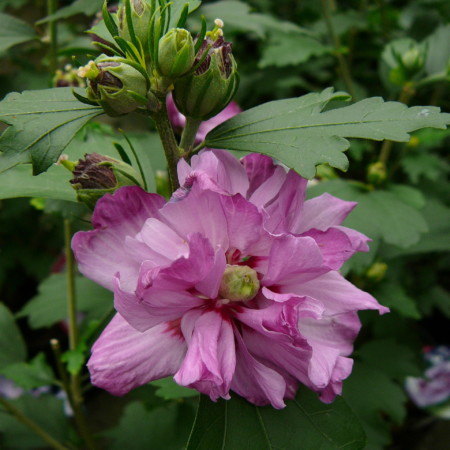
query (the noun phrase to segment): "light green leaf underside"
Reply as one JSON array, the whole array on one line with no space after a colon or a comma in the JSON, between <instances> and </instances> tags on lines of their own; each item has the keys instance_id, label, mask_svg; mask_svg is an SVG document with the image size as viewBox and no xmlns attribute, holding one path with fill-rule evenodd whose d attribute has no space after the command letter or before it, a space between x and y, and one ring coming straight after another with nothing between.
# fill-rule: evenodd
<instances>
[{"instance_id":1,"label":"light green leaf underside","mask_svg":"<svg viewBox=\"0 0 450 450\"><path fill-rule=\"evenodd\" d=\"M0 13L0 52L20 43L28 41L37 38L37 36L33 28L26 23L8 14Z\"/></svg>"},{"instance_id":2,"label":"light green leaf underside","mask_svg":"<svg viewBox=\"0 0 450 450\"><path fill-rule=\"evenodd\" d=\"M380 98L370 98L351 105L322 112L329 101L341 101L347 98L345 93L340 92L334 93L331 87L320 93L314 93L293 99L273 101L251 109L232 118L212 130L207 136L205 142L207 147L244 151L258 152L274 157L294 169L301 175L311 179L315 174L315 165L326 163L345 171L348 165L348 159L341 153L351 145L346 138L361 138L377 140L409 141L409 132L425 127L444 128L450 121L450 114L441 114L438 107L417 107L407 108L404 104L396 102L385 102Z\"/></svg>"},{"instance_id":3,"label":"light green leaf underside","mask_svg":"<svg viewBox=\"0 0 450 450\"><path fill-rule=\"evenodd\" d=\"M361 425L343 400L339 397L331 404L324 404L318 400L317 395L302 386L295 400L287 402L287 407L281 411L270 407L257 407L234 395L230 401L219 400L216 404L202 395L193 429L186 450L208 450L225 449L230 450L253 449L279 449L292 450L301 448L302 450L359 449L364 447L365 437Z\"/></svg>"},{"instance_id":4,"label":"light green leaf underside","mask_svg":"<svg viewBox=\"0 0 450 450\"><path fill-rule=\"evenodd\" d=\"M0 104L0 121L7 123L11 126L0 136L0 173L20 163L29 162L33 163L33 171L35 175L45 171L57 160L61 153L77 132L92 118L102 113L102 109L80 103L73 95L71 88L55 88L43 90L26 91L21 94L17 93L10 93ZM77 89L78 94L83 95L84 89Z\"/></svg>"}]
</instances>

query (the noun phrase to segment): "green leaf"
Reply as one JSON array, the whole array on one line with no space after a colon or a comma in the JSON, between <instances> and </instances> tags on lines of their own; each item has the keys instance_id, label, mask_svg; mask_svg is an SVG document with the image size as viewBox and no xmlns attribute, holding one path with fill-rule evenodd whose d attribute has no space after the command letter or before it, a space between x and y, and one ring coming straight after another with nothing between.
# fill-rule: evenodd
<instances>
[{"instance_id":1,"label":"green leaf","mask_svg":"<svg viewBox=\"0 0 450 450\"><path fill-rule=\"evenodd\" d=\"M40 197L50 199L57 199L75 202L76 198L75 190L71 186L69 182L71 175L69 171L61 166L56 166L52 167L45 173L38 176L32 176L32 164L23 164L12 168L0 174L0 199L20 197Z\"/></svg>"},{"instance_id":2,"label":"green leaf","mask_svg":"<svg viewBox=\"0 0 450 450\"><path fill-rule=\"evenodd\" d=\"M112 450L139 450L149 448L153 450L179 450L183 448L189 434L189 430L194 417L194 412L189 404L183 403L173 403L155 408L151 410L147 410L143 404L139 402L134 402L127 405L119 423L116 427L104 433L104 436L111 439L107 449Z\"/></svg>"},{"instance_id":3,"label":"green leaf","mask_svg":"<svg viewBox=\"0 0 450 450\"><path fill-rule=\"evenodd\" d=\"M64 410L64 401L51 394L43 394L37 397L30 394L26 394L18 398L10 401L16 407L53 437L61 442L67 442L69 439L69 422ZM48 444L26 426L17 420L13 415L7 414L0 408L0 431L2 448L7 449L35 449L48 448Z\"/></svg>"},{"instance_id":4,"label":"green leaf","mask_svg":"<svg viewBox=\"0 0 450 450\"><path fill-rule=\"evenodd\" d=\"M79 349L74 350L70 350L65 352L62 357L61 361L66 363L68 372L73 375L77 375L80 371L83 366L84 366L86 358L85 355L85 350Z\"/></svg>"},{"instance_id":5,"label":"green leaf","mask_svg":"<svg viewBox=\"0 0 450 450\"><path fill-rule=\"evenodd\" d=\"M326 182L322 182L308 190L308 196L313 197L327 192L345 200L358 202L358 206L352 212L344 222L344 225L357 230L376 240L381 238L385 242L399 247L406 248L418 243L422 234L428 231L428 226L422 214L416 208L405 202L403 198L394 192L386 191L369 191L355 184L341 180L333 180Z\"/></svg>"},{"instance_id":6,"label":"green leaf","mask_svg":"<svg viewBox=\"0 0 450 450\"><path fill-rule=\"evenodd\" d=\"M77 14L83 14L87 16L90 16L100 11L104 0L76 0L71 4L58 10L57 12L42 19L37 22L38 25L45 23L49 21L53 21L70 17Z\"/></svg>"},{"instance_id":7,"label":"green leaf","mask_svg":"<svg viewBox=\"0 0 450 450\"><path fill-rule=\"evenodd\" d=\"M325 46L317 40L312 37L298 33L274 33L271 37L268 43L263 46L262 52L262 56L258 64L258 68L264 68L270 66L282 67L292 65L298 65L310 59L311 57L323 55L331 51L331 47Z\"/></svg>"},{"instance_id":8,"label":"green leaf","mask_svg":"<svg viewBox=\"0 0 450 450\"><path fill-rule=\"evenodd\" d=\"M225 25L224 29L225 35L229 30L242 31L247 33L252 32L259 38L264 38L268 32L272 31L297 32L304 32L306 31L293 23L285 21L281 21L273 17L268 15L251 12L251 8L248 4L238 1L230 0L232 1L220 1L210 4L203 4L200 12L211 22L217 17L223 20Z\"/></svg>"},{"instance_id":9,"label":"green leaf","mask_svg":"<svg viewBox=\"0 0 450 450\"><path fill-rule=\"evenodd\" d=\"M35 175L45 171L57 160L61 153L74 136L89 120L103 112L101 108L86 105L81 103L73 96L71 88L55 88L43 90L26 91L21 94L17 93L10 93L0 104L0 121L4 122L11 126L0 137L0 143L2 150L0 158L0 172L24 162L32 162ZM84 89L76 89L79 94L83 93Z\"/></svg>"},{"instance_id":10,"label":"green leaf","mask_svg":"<svg viewBox=\"0 0 450 450\"><path fill-rule=\"evenodd\" d=\"M183 12L185 5L188 4L189 6L188 12L189 14L198 9L201 4L201 0L177 0L172 3L171 8L170 21L168 27L168 29L176 27L179 20Z\"/></svg>"},{"instance_id":11,"label":"green leaf","mask_svg":"<svg viewBox=\"0 0 450 450\"><path fill-rule=\"evenodd\" d=\"M433 286L421 300L420 305L419 305L424 314L429 315L435 310L437 310L439 314L443 314L446 318L450 319L450 293L446 289L441 286Z\"/></svg>"},{"instance_id":12,"label":"green leaf","mask_svg":"<svg viewBox=\"0 0 450 450\"><path fill-rule=\"evenodd\" d=\"M0 13L0 52L4 51L13 46L30 40L37 39L37 36L33 28L26 23L8 14Z\"/></svg>"},{"instance_id":13,"label":"green leaf","mask_svg":"<svg viewBox=\"0 0 450 450\"><path fill-rule=\"evenodd\" d=\"M450 208L445 205L437 199L429 199L422 212L427 224L428 232L421 236L420 240L414 245L404 248L397 248L391 247L384 250L384 253L387 258L394 258L402 256L432 252L445 252L450 251L450 241L449 237L450 229Z\"/></svg>"},{"instance_id":14,"label":"green leaf","mask_svg":"<svg viewBox=\"0 0 450 450\"><path fill-rule=\"evenodd\" d=\"M39 353L30 363L20 362L7 366L0 370L0 374L13 381L16 385L21 387L26 390L28 390L43 386L55 384L55 378L52 369L46 362L45 356L43 353Z\"/></svg>"},{"instance_id":15,"label":"green leaf","mask_svg":"<svg viewBox=\"0 0 450 450\"><path fill-rule=\"evenodd\" d=\"M402 316L417 319L422 318L414 299L409 296L398 282L391 281L381 283L374 291L373 295L378 299L380 303L396 311Z\"/></svg>"},{"instance_id":16,"label":"green leaf","mask_svg":"<svg viewBox=\"0 0 450 450\"><path fill-rule=\"evenodd\" d=\"M67 318L66 283L66 278L65 274L52 274L39 285L39 293L26 304L16 316L23 317L27 316L30 327L35 328L47 327L52 325ZM112 294L108 291L86 278L78 276L75 281L76 285L77 303L78 311L86 313L86 320L102 318L111 308L113 304L112 299Z\"/></svg>"},{"instance_id":17,"label":"green leaf","mask_svg":"<svg viewBox=\"0 0 450 450\"><path fill-rule=\"evenodd\" d=\"M434 181L444 177L450 172L450 164L445 160L432 153L425 153L421 152L421 153L408 154L403 157L401 161L401 166L408 176L412 183L417 183L421 177Z\"/></svg>"},{"instance_id":18,"label":"green leaf","mask_svg":"<svg viewBox=\"0 0 450 450\"><path fill-rule=\"evenodd\" d=\"M445 70L448 66L450 62L450 24L437 28L433 34L432 34L424 41L428 48L427 56L425 66L428 74L432 75Z\"/></svg>"},{"instance_id":19,"label":"green leaf","mask_svg":"<svg viewBox=\"0 0 450 450\"><path fill-rule=\"evenodd\" d=\"M11 364L18 363L25 361L26 355L26 348L25 343L19 329L16 324L14 317L6 306L2 303L0 303L0 368L3 368Z\"/></svg>"},{"instance_id":20,"label":"green leaf","mask_svg":"<svg viewBox=\"0 0 450 450\"><path fill-rule=\"evenodd\" d=\"M421 376L422 372L421 361L411 349L405 345L397 342L392 339L379 339L370 341L359 348L357 352L359 358L366 364L383 372L390 377L402 383L405 377L410 376Z\"/></svg>"},{"instance_id":21,"label":"green leaf","mask_svg":"<svg viewBox=\"0 0 450 450\"><path fill-rule=\"evenodd\" d=\"M340 92L334 93L331 87L320 93L313 93L297 98L266 103L234 116L211 131L206 137L205 143L207 147L243 151L259 152L274 157L294 169L301 175L311 179L315 174L315 166L322 163L327 163L333 167L346 170L349 162L342 152L350 146L347 137L381 140L386 139L405 142L409 140L409 132L425 127L444 128L450 121L450 114L439 114L440 109L435 107L417 107L407 108L404 104L396 102L385 102L379 97L364 100L348 106L322 112L329 101L341 101L348 98L345 93Z\"/></svg>"},{"instance_id":22,"label":"green leaf","mask_svg":"<svg viewBox=\"0 0 450 450\"><path fill-rule=\"evenodd\" d=\"M286 409L276 410L271 407L257 407L234 395L230 401L220 400L216 403L211 402L207 397L201 396L199 407L193 429L186 450L206 450L225 449L229 450L252 449L294 449L311 450L342 449L360 449L364 447L365 437L360 424L343 399L338 397L332 404L324 404L317 399L317 395L305 387L301 387L295 400L288 401Z\"/></svg>"},{"instance_id":23,"label":"green leaf","mask_svg":"<svg viewBox=\"0 0 450 450\"><path fill-rule=\"evenodd\" d=\"M171 377L167 377L162 379L156 380L150 383L152 385L158 388L155 393L158 396L166 400L178 399L183 398L194 397L198 396L198 391L184 387L177 384Z\"/></svg>"},{"instance_id":24,"label":"green leaf","mask_svg":"<svg viewBox=\"0 0 450 450\"><path fill-rule=\"evenodd\" d=\"M365 363L356 361L351 376L345 381L344 390L344 398L361 421L367 434L367 445L363 448L366 450L383 450L391 442L390 431L393 422L399 425L402 423L406 415L406 411L405 406L407 399L402 387L386 375L384 372Z\"/></svg>"}]
</instances>

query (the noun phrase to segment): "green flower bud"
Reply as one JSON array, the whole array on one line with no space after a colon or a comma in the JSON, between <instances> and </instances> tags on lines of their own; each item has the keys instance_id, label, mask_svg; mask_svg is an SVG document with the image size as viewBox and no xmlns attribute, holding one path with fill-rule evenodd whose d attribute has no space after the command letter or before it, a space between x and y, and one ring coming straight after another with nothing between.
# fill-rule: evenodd
<instances>
[{"instance_id":1,"label":"green flower bud","mask_svg":"<svg viewBox=\"0 0 450 450\"><path fill-rule=\"evenodd\" d=\"M73 178L70 182L77 193L77 197L78 201L82 202L92 209L95 207L97 200L107 193L112 193L120 187L137 185L142 187L144 184L140 174L134 170L131 166L121 161L95 153L86 154L84 159L80 159L72 170ZM70 167L67 163L63 163L66 167Z\"/></svg>"},{"instance_id":2,"label":"green flower bud","mask_svg":"<svg viewBox=\"0 0 450 450\"><path fill-rule=\"evenodd\" d=\"M135 35L140 41L145 52L148 44L148 30L152 14L151 7L149 3L145 0L130 0L131 17ZM119 36L128 41L131 41L131 36L128 28L128 24L126 16L126 9L124 5L120 7L118 12L119 26Z\"/></svg>"},{"instance_id":3,"label":"green flower bud","mask_svg":"<svg viewBox=\"0 0 450 450\"><path fill-rule=\"evenodd\" d=\"M158 59L158 64L159 72L165 77L173 79L180 77L192 68L195 58L195 45L191 35L186 29L173 28L166 35L161 38L159 42Z\"/></svg>"},{"instance_id":4,"label":"green flower bud","mask_svg":"<svg viewBox=\"0 0 450 450\"><path fill-rule=\"evenodd\" d=\"M231 52L231 43L225 41L220 34L215 40L207 37L200 48L194 63L194 67L201 62L194 73L178 80L174 84L173 98L179 111L186 116L202 120L206 120L216 115L225 108L232 99L237 89L239 81L236 63Z\"/></svg>"},{"instance_id":5,"label":"green flower bud","mask_svg":"<svg viewBox=\"0 0 450 450\"><path fill-rule=\"evenodd\" d=\"M366 278L373 282L379 282L383 280L387 271L388 267L386 263L378 262L374 262L369 268L366 273Z\"/></svg>"},{"instance_id":6,"label":"green flower bud","mask_svg":"<svg viewBox=\"0 0 450 450\"><path fill-rule=\"evenodd\" d=\"M100 55L95 61L91 61L85 66L78 70L78 75L89 80L89 85L87 89L87 97L91 100L96 101L105 111L109 116L117 116L129 113L137 109L142 103L139 98L146 99L147 89L147 85L144 77L140 72L130 65L125 63L122 58L113 56Z\"/></svg>"},{"instance_id":7,"label":"green flower bud","mask_svg":"<svg viewBox=\"0 0 450 450\"><path fill-rule=\"evenodd\" d=\"M227 265L225 269L219 290L220 297L232 301L248 301L252 299L257 295L260 285L257 275L255 270L247 266L231 265Z\"/></svg>"},{"instance_id":8,"label":"green flower bud","mask_svg":"<svg viewBox=\"0 0 450 450\"><path fill-rule=\"evenodd\" d=\"M416 47L412 47L405 53L403 55L401 59L404 66L409 72L414 73L418 72L423 66L424 62L424 58L420 50Z\"/></svg>"},{"instance_id":9,"label":"green flower bud","mask_svg":"<svg viewBox=\"0 0 450 450\"><path fill-rule=\"evenodd\" d=\"M386 168L384 163L380 161L378 161L368 166L367 174L367 178L368 182L374 185L378 185L383 183L386 180L387 176Z\"/></svg>"}]
</instances>

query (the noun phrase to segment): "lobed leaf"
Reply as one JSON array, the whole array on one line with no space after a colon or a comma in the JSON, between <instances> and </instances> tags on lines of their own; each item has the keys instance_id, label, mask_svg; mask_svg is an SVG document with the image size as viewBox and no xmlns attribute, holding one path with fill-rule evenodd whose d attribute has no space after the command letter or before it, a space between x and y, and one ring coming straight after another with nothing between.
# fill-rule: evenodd
<instances>
[{"instance_id":1,"label":"lobed leaf","mask_svg":"<svg viewBox=\"0 0 450 450\"><path fill-rule=\"evenodd\" d=\"M103 112L101 108L80 103L74 96L71 88L55 88L42 90L25 91L21 94L17 93L10 93L0 104L0 120L11 126L0 137L0 148L2 152L0 156L0 173L20 163L29 162L33 163L33 174L36 175L45 171L57 160L61 153L75 135L89 120ZM79 94L83 93L84 89L76 89Z\"/></svg>"},{"instance_id":2,"label":"lobed leaf","mask_svg":"<svg viewBox=\"0 0 450 450\"><path fill-rule=\"evenodd\" d=\"M38 37L34 29L24 22L8 14L0 13L0 52L4 51L13 46L21 43L35 39Z\"/></svg>"},{"instance_id":3,"label":"lobed leaf","mask_svg":"<svg viewBox=\"0 0 450 450\"><path fill-rule=\"evenodd\" d=\"M440 109L436 107L409 107L397 102L386 102L377 97L366 99L351 105L322 112L330 101L340 101L348 99L347 94L340 92L334 93L331 87L320 93L313 93L297 98L266 103L234 116L214 129L206 136L205 143L207 147L249 152L258 152L274 157L293 169L306 178L312 178L315 174L315 165L325 163L345 171L348 166L348 160L343 153L350 145L346 138L362 138L376 140L386 139L405 142L409 140L409 132L426 127L440 128L444 129L450 122L450 114L440 114Z\"/></svg>"},{"instance_id":4,"label":"lobed leaf","mask_svg":"<svg viewBox=\"0 0 450 450\"><path fill-rule=\"evenodd\" d=\"M216 403L211 402L207 397L201 396L196 418L186 450L213 450L217 449L238 450L246 448L250 449L298 449L307 450L348 449L360 449L364 447L365 437L363 430L357 419L342 398L338 398L331 404L324 404L318 400L316 394L302 386L295 400L288 401L286 409L276 410L271 407L257 407L234 395L230 401L220 400Z\"/></svg>"},{"instance_id":5,"label":"lobed leaf","mask_svg":"<svg viewBox=\"0 0 450 450\"><path fill-rule=\"evenodd\" d=\"M0 368L3 368L11 364L23 362L26 357L26 348L25 343L18 327L15 322L14 317L6 306L2 303L0 303Z\"/></svg>"}]
</instances>

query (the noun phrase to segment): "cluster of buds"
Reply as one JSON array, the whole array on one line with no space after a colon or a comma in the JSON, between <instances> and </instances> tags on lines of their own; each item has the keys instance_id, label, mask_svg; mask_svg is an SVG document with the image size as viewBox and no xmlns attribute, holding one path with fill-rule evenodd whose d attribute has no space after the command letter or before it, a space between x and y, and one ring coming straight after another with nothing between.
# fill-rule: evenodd
<instances>
[{"instance_id":1,"label":"cluster of buds","mask_svg":"<svg viewBox=\"0 0 450 450\"><path fill-rule=\"evenodd\" d=\"M78 70L74 68L69 64L64 65L64 70L59 70L61 69L56 70L55 75L53 79L53 83L55 87L86 87L86 85L83 78L78 75Z\"/></svg>"},{"instance_id":2,"label":"cluster of buds","mask_svg":"<svg viewBox=\"0 0 450 450\"><path fill-rule=\"evenodd\" d=\"M88 79L87 99L78 98L83 101L100 105L108 115L116 116L129 113L139 109L147 110L150 114L158 110L159 103L155 99L164 99L167 93L173 90L173 97L178 108L185 116L200 120L207 120L222 111L229 103L237 90L238 77L230 43L225 41L223 35L223 22L216 18L214 30L207 32L205 22L200 33L195 40L189 31L184 28L190 5L186 4L173 27L171 3L150 2L149 0L125 0L115 13L104 6L103 11L104 24L113 38L110 42L98 38L94 43L101 47L105 53L78 70L77 76Z\"/></svg>"}]
</instances>

